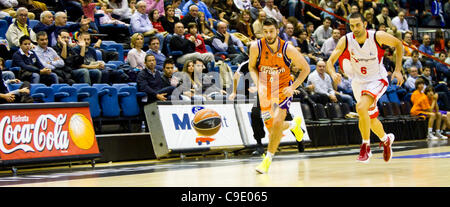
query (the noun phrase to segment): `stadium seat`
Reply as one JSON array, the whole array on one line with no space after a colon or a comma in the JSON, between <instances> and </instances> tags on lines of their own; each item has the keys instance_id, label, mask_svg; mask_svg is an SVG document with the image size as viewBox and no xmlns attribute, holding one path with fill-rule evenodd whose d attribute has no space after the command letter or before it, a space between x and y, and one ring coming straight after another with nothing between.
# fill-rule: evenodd
<instances>
[{"instance_id":1,"label":"stadium seat","mask_svg":"<svg viewBox=\"0 0 450 207\"><path fill-rule=\"evenodd\" d=\"M55 101L60 102L77 102L78 100L77 89L67 84L52 84L51 87L53 90L55 97Z\"/></svg>"},{"instance_id":2,"label":"stadium seat","mask_svg":"<svg viewBox=\"0 0 450 207\"><path fill-rule=\"evenodd\" d=\"M81 83L79 84L73 84L72 86L77 89L78 95L78 101L81 102L87 102L89 103L89 107L90 113L92 118L96 118L100 116L101 114L101 110L99 102L99 97L98 90L95 88L86 83Z\"/></svg>"},{"instance_id":3,"label":"stadium seat","mask_svg":"<svg viewBox=\"0 0 450 207\"><path fill-rule=\"evenodd\" d=\"M108 85L109 84L93 84L93 87L96 88L99 92L99 101L101 108L102 113L101 113L103 117L119 117L120 115L120 111L118 93L117 89Z\"/></svg>"},{"instance_id":4,"label":"stadium seat","mask_svg":"<svg viewBox=\"0 0 450 207\"><path fill-rule=\"evenodd\" d=\"M140 111L139 108L137 96L136 94L138 90L134 87L127 84L114 84L111 86L115 88L118 90L120 107L122 110L122 116L127 117L131 117L138 116Z\"/></svg>"},{"instance_id":5,"label":"stadium seat","mask_svg":"<svg viewBox=\"0 0 450 207\"><path fill-rule=\"evenodd\" d=\"M20 67L12 67L12 60L6 60L5 63L5 69L13 72L16 74L20 71Z\"/></svg>"},{"instance_id":6,"label":"stadium seat","mask_svg":"<svg viewBox=\"0 0 450 207\"><path fill-rule=\"evenodd\" d=\"M114 41L108 41L104 40L106 41L102 41L102 46L101 44L102 49L109 50L113 50L117 51L118 55L118 60L123 62L124 60L124 52L123 45L118 43Z\"/></svg>"},{"instance_id":7,"label":"stadium seat","mask_svg":"<svg viewBox=\"0 0 450 207\"><path fill-rule=\"evenodd\" d=\"M18 90L22 84L22 82L20 83L16 83L8 84L8 90L11 91Z\"/></svg>"},{"instance_id":8,"label":"stadium seat","mask_svg":"<svg viewBox=\"0 0 450 207\"><path fill-rule=\"evenodd\" d=\"M386 91L386 94L390 102L394 102L395 103L400 104L400 100L398 94L397 95L398 86L396 85L389 85Z\"/></svg>"},{"instance_id":9,"label":"stadium seat","mask_svg":"<svg viewBox=\"0 0 450 207\"><path fill-rule=\"evenodd\" d=\"M6 39L6 33L8 29L9 26L7 25L9 25L7 21L5 20L0 20L0 39Z\"/></svg>"},{"instance_id":10,"label":"stadium seat","mask_svg":"<svg viewBox=\"0 0 450 207\"><path fill-rule=\"evenodd\" d=\"M38 20L29 20L28 26L32 29L41 21Z\"/></svg>"},{"instance_id":11,"label":"stadium seat","mask_svg":"<svg viewBox=\"0 0 450 207\"><path fill-rule=\"evenodd\" d=\"M44 84L40 84L40 83L38 84L31 84L30 93L32 98L33 97L36 101L49 102L53 102L55 101L54 97L54 93L52 88L48 87Z\"/></svg>"}]
</instances>

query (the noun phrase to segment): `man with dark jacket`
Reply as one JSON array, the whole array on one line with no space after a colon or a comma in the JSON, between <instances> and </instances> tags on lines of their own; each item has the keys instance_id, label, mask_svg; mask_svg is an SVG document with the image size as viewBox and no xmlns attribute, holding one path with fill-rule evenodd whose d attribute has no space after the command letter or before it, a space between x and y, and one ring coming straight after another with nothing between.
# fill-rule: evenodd
<instances>
[{"instance_id":1,"label":"man with dark jacket","mask_svg":"<svg viewBox=\"0 0 450 207\"><path fill-rule=\"evenodd\" d=\"M151 54L147 54L145 57L145 62L146 68L140 71L137 77L137 85L139 91L146 92L147 96L147 102L150 103L157 101L166 101L171 96L172 92L176 87L170 86L163 88L163 81L161 75L159 71L155 69L156 63L155 57Z\"/></svg>"},{"instance_id":2,"label":"man with dark jacket","mask_svg":"<svg viewBox=\"0 0 450 207\"><path fill-rule=\"evenodd\" d=\"M39 83L40 81L45 84L50 85L54 83L59 83L58 76L54 73L53 73L51 69L45 67L40 61L35 52L31 50L31 40L29 36L22 36L19 40L20 45L20 49L16 52L14 54L12 58L12 66L21 68L19 72L19 79L23 81L29 81L32 83Z\"/></svg>"}]
</instances>

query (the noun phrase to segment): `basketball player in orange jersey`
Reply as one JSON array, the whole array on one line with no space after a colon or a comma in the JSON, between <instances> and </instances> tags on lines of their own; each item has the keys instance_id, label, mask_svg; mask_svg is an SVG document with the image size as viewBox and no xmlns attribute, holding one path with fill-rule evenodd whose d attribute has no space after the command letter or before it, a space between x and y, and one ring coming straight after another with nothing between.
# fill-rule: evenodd
<instances>
[{"instance_id":1,"label":"basketball player in orange jersey","mask_svg":"<svg viewBox=\"0 0 450 207\"><path fill-rule=\"evenodd\" d=\"M257 85L262 117L269 134L269 140L267 152L262 162L255 170L260 173L267 173L273 157L279 145L281 139L283 135L282 132L289 128L289 123L284 121L291 102L294 90L299 87L306 78L310 71L310 67L299 51L294 47L278 37L279 29L276 20L268 17L263 23L263 38L251 44L249 55L249 71L252 79ZM290 71L291 63L302 70L296 81L292 81ZM299 130L292 130L296 133L301 133L299 126L295 126Z\"/></svg>"},{"instance_id":2,"label":"basketball player in orange jersey","mask_svg":"<svg viewBox=\"0 0 450 207\"><path fill-rule=\"evenodd\" d=\"M349 16L349 21L351 32L342 37L327 62L327 71L332 78L335 84L339 84L341 80L341 75L335 71L334 64L339 57L340 68L352 79L352 87L356 101L356 110L359 116L359 128L363 141L357 161L367 163L372 154L370 148L370 132L371 130L381 139L380 146L383 145L383 157L386 162L390 161L392 157L392 150L391 146L395 138L394 134L386 134L381 123L377 117L379 113L377 106L377 101L384 93L388 87L387 74L383 64L383 57L384 51L382 47L386 45L395 48L396 52L396 63L395 70L391 77L397 79L397 85L403 84L402 67L402 62L403 46L401 41L393 36L382 31L370 31L366 30L367 23L364 18L360 13L354 13Z\"/></svg>"}]
</instances>

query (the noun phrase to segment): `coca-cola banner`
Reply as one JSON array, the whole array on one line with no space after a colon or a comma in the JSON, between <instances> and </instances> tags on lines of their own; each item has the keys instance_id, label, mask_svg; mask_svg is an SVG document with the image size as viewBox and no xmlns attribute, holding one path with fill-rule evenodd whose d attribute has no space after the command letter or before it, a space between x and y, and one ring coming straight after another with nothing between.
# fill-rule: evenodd
<instances>
[{"instance_id":1,"label":"coca-cola banner","mask_svg":"<svg viewBox=\"0 0 450 207\"><path fill-rule=\"evenodd\" d=\"M10 160L28 159L67 156L94 154L98 154L99 152L92 121L88 107L58 108L50 108L16 109L0 110L0 160Z\"/></svg>"}]
</instances>

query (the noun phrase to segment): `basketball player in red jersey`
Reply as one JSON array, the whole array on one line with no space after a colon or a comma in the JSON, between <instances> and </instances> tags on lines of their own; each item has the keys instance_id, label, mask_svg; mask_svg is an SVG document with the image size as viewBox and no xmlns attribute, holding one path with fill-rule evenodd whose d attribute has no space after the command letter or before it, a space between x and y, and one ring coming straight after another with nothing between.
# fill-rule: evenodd
<instances>
[{"instance_id":1,"label":"basketball player in red jersey","mask_svg":"<svg viewBox=\"0 0 450 207\"><path fill-rule=\"evenodd\" d=\"M249 71L254 83L256 83L258 92L261 110L261 115L269 135L269 142L267 152L262 162L255 170L260 173L267 173L273 157L279 145L281 139L283 135L282 132L289 128L289 123L284 121L292 99L293 91L300 86L310 72L310 67L300 52L297 51L294 47L278 37L279 31L277 22L271 18L267 18L263 23L263 32L264 38L252 43L250 47L249 60ZM296 81L292 81L290 71L291 63L302 70ZM300 127L297 133L302 133Z\"/></svg>"},{"instance_id":2,"label":"basketball player in red jersey","mask_svg":"<svg viewBox=\"0 0 450 207\"><path fill-rule=\"evenodd\" d=\"M395 138L394 134L386 134L381 123L377 118L378 114L377 101L384 93L388 87L387 74L383 64L383 57L384 51L382 47L386 45L395 48L396 52L396 63L395 70L391 77L397 79L397 85L403 84L402 67L402 62L403 46L401 41L393 36L382 31L370 31L366 30L367 23L364 18L360 13L354 13L349 16L349 21L351 32L342 37L327 62L327 71L332 78L335 84L339 84L341 80L341 75L336 72L333 65L339 57L340 68L352 79L352 87L356 101L356 110L359 116L359 128L363 141L357 161L367 163L372 154L370 148L370 133L371 129L381 140L380 145L384 146L383 157L386 162L390 161L392 157L392 150L391 146Z\"/></svg>"}]
</instances>

